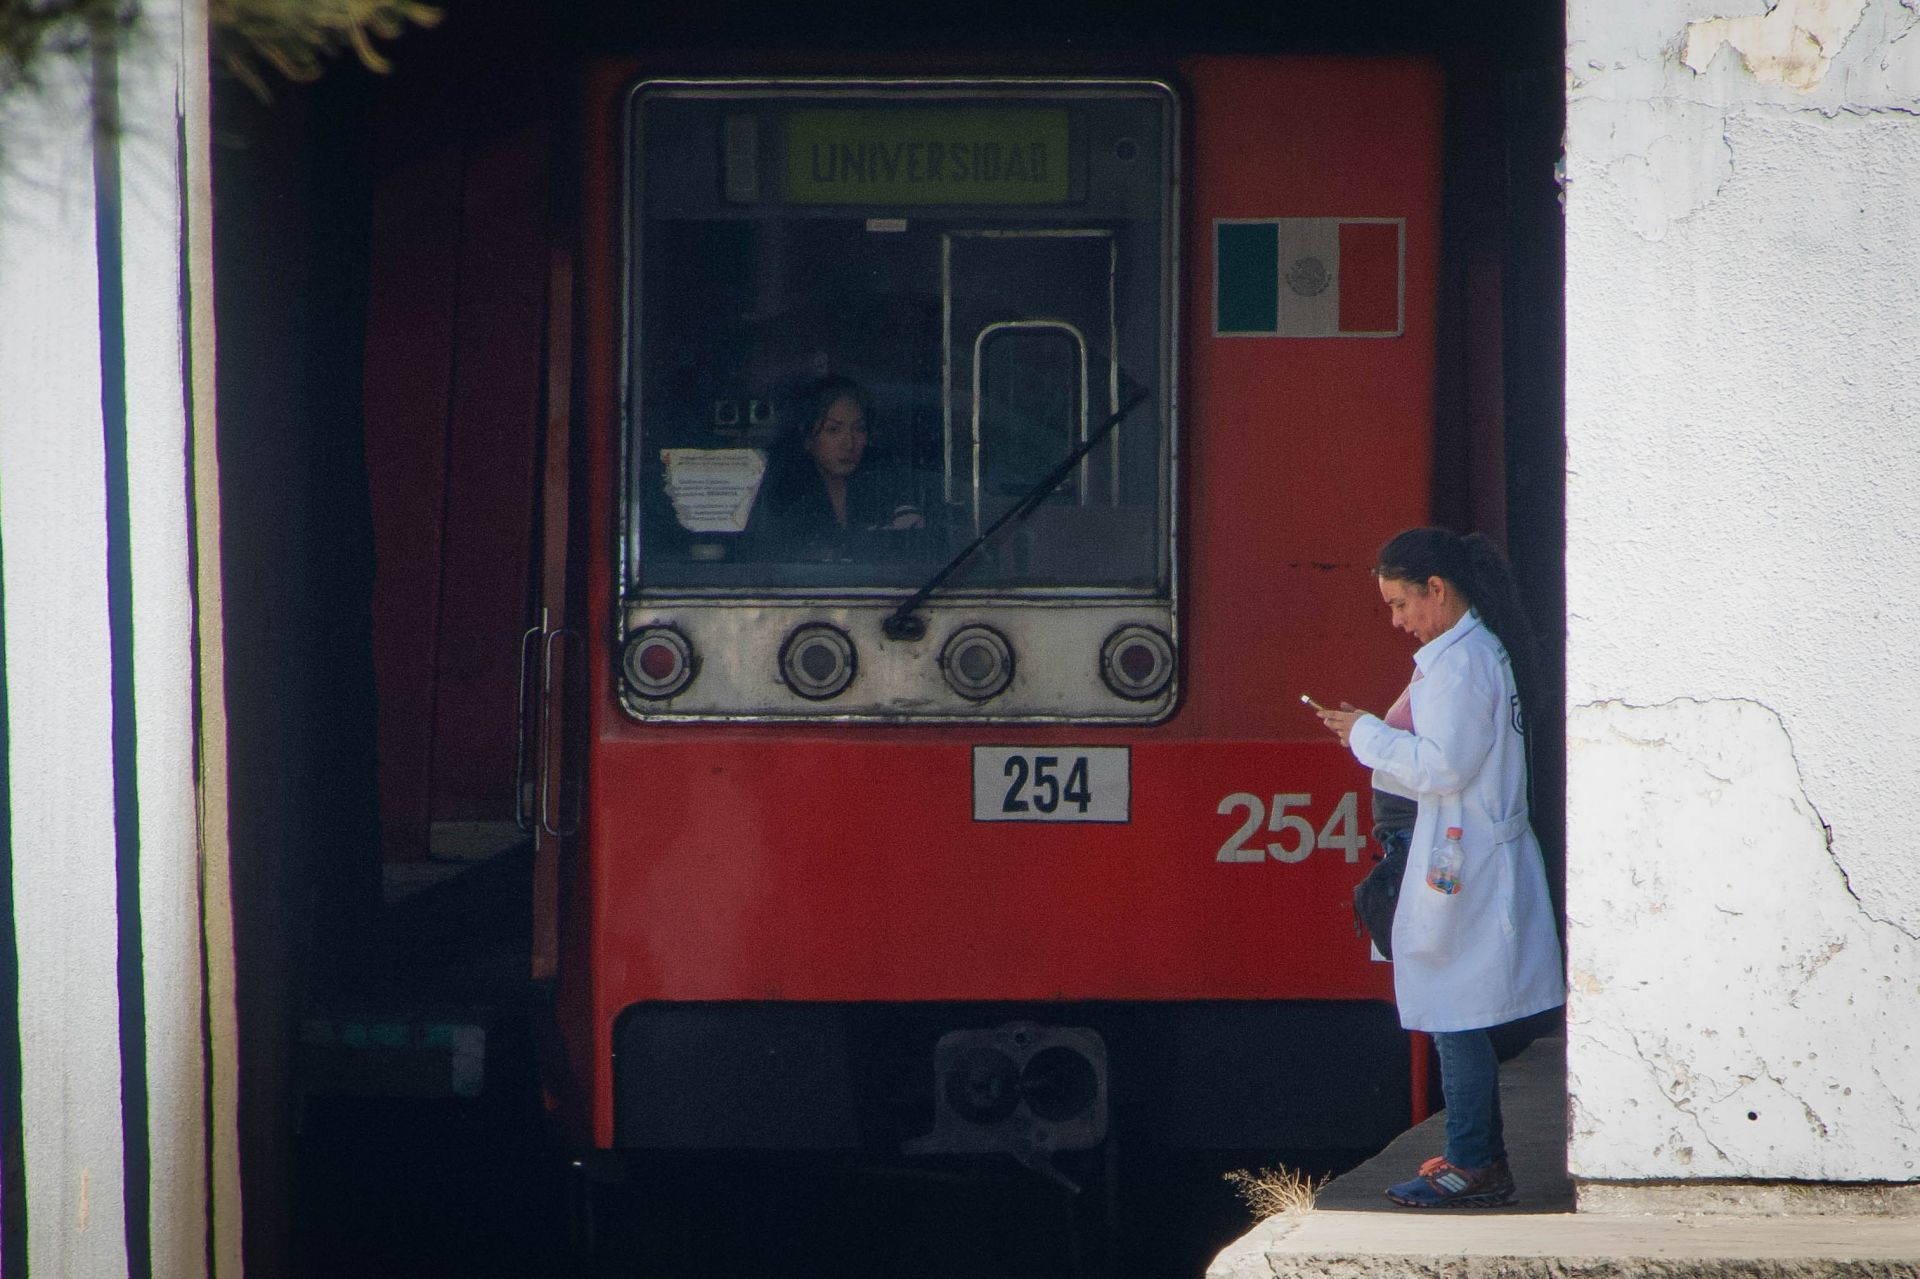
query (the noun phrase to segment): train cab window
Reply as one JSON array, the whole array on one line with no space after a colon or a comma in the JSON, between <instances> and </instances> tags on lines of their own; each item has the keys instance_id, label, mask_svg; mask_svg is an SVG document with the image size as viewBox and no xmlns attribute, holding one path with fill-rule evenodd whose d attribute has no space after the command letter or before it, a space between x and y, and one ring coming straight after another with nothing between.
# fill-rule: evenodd
<instances>
[{"instance_id":1,"label":"train cab window","mask_svg":"<svg viewBox=\"0 0 1920 1279\"><path fill-rule=\"evenodd\" d=\"M1081 337L1069 327L1042 320L993 325L979 336L975 360L976 380L973 395L981 498L972 504L975 524L990 521L1041 483L1060 461L1086 438L1086 351ZM1071 501L1085 492L1080 475L1071 473L1045 499L1052 502Z\"/></svg>"},{"instance_id":2,"label":"train cab window","mask_svg":"<svg viewBox=\"0 0 1920 1279\"><path fill-rule=\"evenodd\" d=\"M642 83L630 99L625 276L626 361L623 592L629 599L854 596L910 592L1022 498L1128 402L1142 398L1030 516L989 540L946 587L964 595L1099 593L1165 598L1171 582L1174 125L1172 95L1159 84L1085 81L714 81Z\"/></svg>"}]
</instances>

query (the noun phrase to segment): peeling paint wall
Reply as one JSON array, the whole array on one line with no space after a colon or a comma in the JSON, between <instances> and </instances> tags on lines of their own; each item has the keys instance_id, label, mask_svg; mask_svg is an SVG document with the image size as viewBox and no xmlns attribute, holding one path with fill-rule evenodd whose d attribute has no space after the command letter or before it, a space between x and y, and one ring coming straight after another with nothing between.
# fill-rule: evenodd
<instances>
[{"instance_id":1,"label":"peeling paint wall","mask_svg":"<svg viewBox=\"0 0 1920 1279\"><path fill-rule=\"evenodd\" d=\"M1571 1169L1578 1178L1920 1181L1920 893L1914 817L1920 783L1920 167L1920 0L1640 0L1577 0L1569 6L1567 216L1569 1074L1573 1108Z\"/></svg>"}]
</instances>

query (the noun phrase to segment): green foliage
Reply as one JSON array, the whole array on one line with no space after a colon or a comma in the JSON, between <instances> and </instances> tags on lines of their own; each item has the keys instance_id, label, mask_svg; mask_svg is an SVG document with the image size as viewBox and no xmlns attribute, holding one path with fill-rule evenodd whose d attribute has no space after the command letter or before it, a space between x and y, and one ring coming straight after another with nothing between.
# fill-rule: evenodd
<instances>
[{"instance_id":1,"label":"green foliage","mask_svg":"<svg viewBox=\"0 0 1920 1279\"><path fill-rule=\"evenodd\" d=\"M85 55L100 34L119 35L131 26L136 16L134 0L0 0L0 96L37 83L36 69L46 57Z\"/></svg>"},{"instance_id":2,"label":"green foliage","mask_svg":"<svg viewBox=\"0 0 1920 1279\"><path fill-rule=\"evenodd\" d=\"M322 58L350 47L367 68L384 74L391 66L374 46L374 38L394 39L410 24L429 28L440 21L441 10L417 0L209 0L209 16L216 51L233 73L263 98L270 96L259 68L264 61L292 81L310 81L320 76Z\"/></svg>"},{"instance_id":3,"label":"green foliage","mask_svg":"<svg viewBox=\"0 0 1920 1279\"><path fill-rule=\"evenodd\" d=\"M439 23L441 10L420 0L207 0L214 52L233 74L263 98L270 96L263 70L268 66L293 81L309 81L320 75L324 59L349 48L371 71L384 72L391 68L374 43L398 37L410 24L427 28ZM140 18L138 0L0 0L0 97L36 82L35 70L48 57L85 56L99 39L122 40Z\"/></svg>"}]
</instances>

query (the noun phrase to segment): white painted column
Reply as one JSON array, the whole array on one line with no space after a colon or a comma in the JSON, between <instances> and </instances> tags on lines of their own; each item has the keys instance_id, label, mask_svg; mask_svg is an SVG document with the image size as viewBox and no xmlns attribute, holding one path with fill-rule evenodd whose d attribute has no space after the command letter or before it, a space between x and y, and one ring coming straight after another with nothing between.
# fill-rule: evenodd
<instances>
[{"instance_id":1,"label":"white painted column","mask_svg":"<svg viewBox=\"0 0 1920 1279\"><path fill-rule=\"evenodd\" d=\"M196 490L189 428L191 348L182 302L191 299L182 270L188 220L183 201L185 84L206 77L204 22L190 22L179 0L144 0L140 34L119 59L122 135L118 140L126 384L126 427L137 739L140 928L143 979L148 1143L151 1172L148 1215L152 1273L156 1276L205 1274L209 1220L200 850L196 774L192 518L188 498Z\"/></svg>"},{"instance_id":2,"label":"white painted column","mask_svg":"<svg viewBox=\"0 0 1920 1279\"><path fill-rule=\"evenodd\" d=\"M219 1221L219 1268L238 1275L238 1184L234 1166L230 931L225 928L224 721L219 709L217 588L196 612L193 541L200 540L202 588L217 586L217 504L211 468L211 302L204 7L196 0L149 0L136 33L114 59L122 132L95 155L93 70L84 60L44 63L44 87L0 104L0 566L4 584L9 796L22 1077L23 1163L31 1272L88 1277L125 1275L145 1249L154 1276L206 1275L211 1224ZM122 1110L123 1025L131 1032L141 1107ZM123 982L117 963L126 938L138 936L139 982ZM210 692L195 668L196 626L214 677ZM145 1197L147 1215L129 1224L126 1206ZM209 1057L229 1063L208 1089Z\"/></svg>"},{"instance_id":3,"label":"white painted column","mask_svg":"<svg viewBox=\"0 0 1920 1279\"><path fill-rule=\"evenodd\" d=\"M1570 7L1567 219L1569 1075L1572 1173L1591 1182L1793 1179L1837 1183L1920 1182L1920 872L1914 846L1920 730L1920 119L1920 10L1899 0L1662 0L1572 0Z\"/></svg>"},{"instance_id":4,"label":"white painted column","mask_svg":"<svg viewBox=\"0 0 1920 1279\"><path fill-rule=\"evenodd\" d=\"M62 61L46 64L40 92L5 103L6 165L0 168L0 477L0 577L4 589L9 788L22 1071L22 1115L31 1272L87 1276L125 1273L114 812L99 324L88 80L82 65Z\"/></svg>"},{"instance_id":5,"label":"white painted column","mask_svg":"<svg viewBox=\"0 0 1920 1279\"><path fill-rule=\"evenodd\" d=\"M211 122L212 115L207 0L181 0L179 11L181 133L184 169L182 222L187 350L185 393L190 412L198 688L198 813L208 1070L211 1077L205 1131L209 1152L210 1256L215 1277L243 1274L243 1222L238 1123L240 1094L237 973L230 864L220 497L216 421Z\"/></svg>"}]
</instances>

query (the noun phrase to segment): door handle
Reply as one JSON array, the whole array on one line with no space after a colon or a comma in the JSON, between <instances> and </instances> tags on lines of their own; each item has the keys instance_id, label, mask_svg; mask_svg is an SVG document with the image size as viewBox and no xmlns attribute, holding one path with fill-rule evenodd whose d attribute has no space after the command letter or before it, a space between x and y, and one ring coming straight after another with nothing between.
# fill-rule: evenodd
<instances>
[{"instance_id":1,"label":"door handle","mask_svg":"<svg viewBox=\"0 0 1920 1279\"><path fill-rule=\"evenodd\" d=\"M555 820L552 718L554 705L554 654L556 649L579 639L578 632L568 626L547 631L543 643L540 703L539 742L538 819L541 830L551 837L560 838L571 837L577 828L576 814L564 812Z\"/></svg>"},{"instance_id":2,"label":"door handle","mask_svg":"<svg viewBox=\"0 0 1920 1279\"><path fill-rule=\"evenodd\" d=\"M542 621L530 627L524 632L520 642L516 708L515 751L513 781L513 808L516 827L524 833L532 834L534 822L528 801L527 759L527 731L530 714L528 695L530 655L545 626L544 609Z\"/></svg>"}]
</instances>

